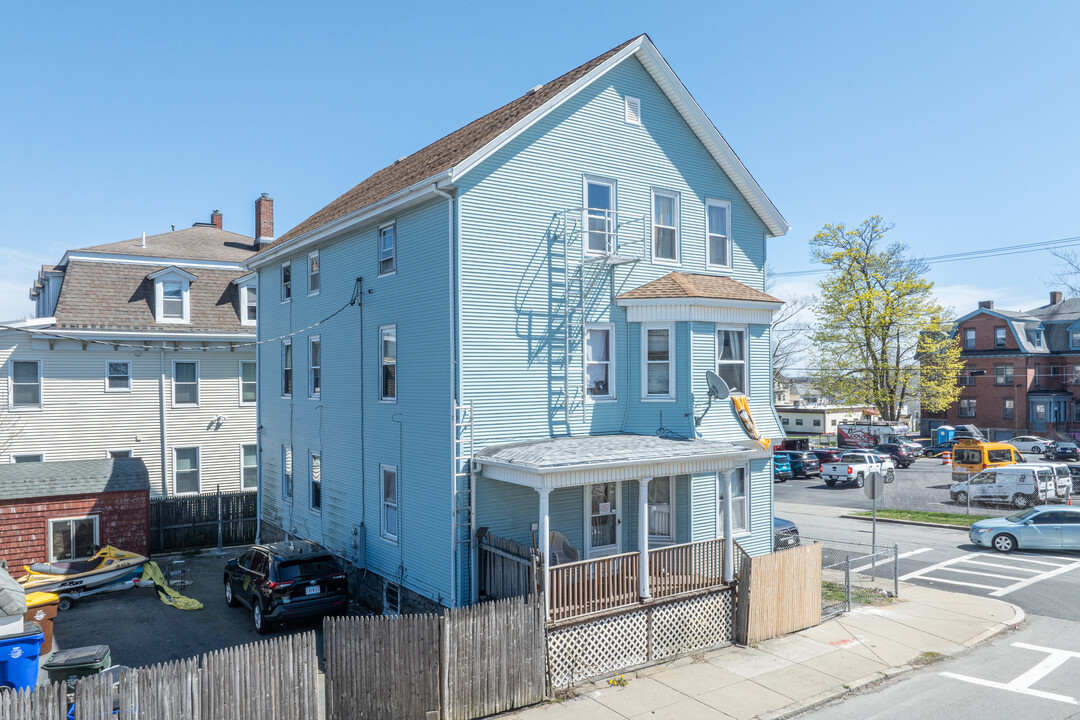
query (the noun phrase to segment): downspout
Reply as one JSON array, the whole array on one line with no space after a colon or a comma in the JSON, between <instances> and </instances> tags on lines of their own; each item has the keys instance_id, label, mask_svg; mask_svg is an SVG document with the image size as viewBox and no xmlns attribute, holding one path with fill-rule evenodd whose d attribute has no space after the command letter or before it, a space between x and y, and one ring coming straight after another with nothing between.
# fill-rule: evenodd
<instances>
[{"instance_id":1,"label":"downspout","mask_svg":"<svg viewBox=\"0 0 1080 720\"><path fill-rule=\"evenodd\" d=\"M159 400L160 451L162 492L164 497L169 497L167 474L166 420L165 397L165 375L166 371L165 358L165 341L162 341L160 352Z\"/></svg>"},{"instance_id":2,"label":"downspout","mask_svg":"<svg viewBox=\"0 0 1080 720\"><path fill-rule=\"evenodd\" d=\"M256 433L257 457L257 485L256 489L257 505L256 532L255 544L261 543L261 527L263 492L263 471L261 409L261 404L259 396L261 392L260 371L260 356L261 352L260 337L260 326L258 322L258 310L256 305L257 312L256 323L255 359L256 365ZM256 299L261 295L262 289L259 282L262 274L256 274ZM285 473L281 472L279 476L283 479ZM243 380L241 372L241 394Z\"/></svg>"},{"instance_id":3,"label":"downspout","mask_svg":"<svg viewBox=\"0 0 1080 720\"><path fill-rule=\"evenodd\" d=\"M450 379L451 419L450 427L451 441L451 560L450 607L458 607L458 552L456 490L458 469L456 456L457 440L457 411L459 382L457 358L457 323L456 262L454 220L454 196L432 184L432 191L448 200L448 276ZM471 554L475 556L475 539L472 527L475 481L470 466L470 526Z\"/></svg>"}]
</instances>

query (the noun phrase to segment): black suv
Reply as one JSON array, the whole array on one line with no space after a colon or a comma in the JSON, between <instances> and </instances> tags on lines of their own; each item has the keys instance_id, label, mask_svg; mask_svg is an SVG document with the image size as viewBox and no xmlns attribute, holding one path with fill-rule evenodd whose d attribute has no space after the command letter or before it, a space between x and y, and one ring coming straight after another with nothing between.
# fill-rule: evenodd
<instances>
[{"instance_id":1,"label":"black suv","mask_svg":"<svg viewBox=\"0 0 1080 720\"><path fill-rule=\"evenodd\" d=\"M894 443L882 443L877 445L873 448L877 453L889 455L897 467L906 468L910 466L915 460L915 456L907 446Z\"/></svg>"},{"instance_id":2,"label":"black suv","mask_svg":"<svg viewBox=\"0 0 1080 720\"><path fill-rule=\"evenodd\" d=\"M225 600L230 607L242 603L251 608L256 632L268 633L273 623L298 618L345 612L348 601L346 575L326 549L306 541L291 541L252 546L241 557L228 560L224 573Z\"/></svg>"}]
</instances>

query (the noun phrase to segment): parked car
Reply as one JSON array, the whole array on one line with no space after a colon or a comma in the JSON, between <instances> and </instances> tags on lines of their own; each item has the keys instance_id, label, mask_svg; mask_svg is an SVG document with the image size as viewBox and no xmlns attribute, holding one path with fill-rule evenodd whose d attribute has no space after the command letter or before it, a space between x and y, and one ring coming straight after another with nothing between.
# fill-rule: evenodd
<instances>
[{"instance_id":1,"label":"parked car","mask_svg":"<svg viewBox=\"0 0 1080 720\"><path fill-rule=\"evenodd\" d=\"M1070 472L1072 483L1072 493L1076 494L1080 493L1080 463L1075 464L1071 463L1066 465Z\"/></svg>"},{"instance_id":2,"label":"parked car","mask_svg":"<svg viewBox=\"0 0 1080 720\"><path fill-rule=\"evenodd\" d=\"M774 535L774 551L795 547L801 545L801 540L797 526L792 522L783 518L773 517Z\"/></svg>"},{"instance_id":3,"label":"parked car","mask_svg":"<svg viewBox=\"0 0 1080 720\"><path fill-rule=\"evenodd\" d=\"M1041 454L1044 460L1052 460L1054 457L1056 442L1054 441L1050 441L1045 448Z\"/></svg>"},{"instance_id":4,"label":"parked car","mask_svg":"<svg viewBox=\"0 0 1080 720\"><path fill-rule=\"evenodd\" d=\"M274 623L294 619L345 612L348 601L346 575L328 551L320 546L306 541L291 541L252 546L241 557L228 560L224 572L224 595L228 606L245 605L251 609L256 632L268 633Z\"/></svg>"},{"instance_id":5,"label":"parked car","mask_svg":"<svg viewBox=\"0 0 1080 720\"><path fill-rule=\"evenodd\" d=\"M1054 443L1054 455L1053 459L1056 461L1067 461L1071 460L1080 461L1080 448L1075 443L1061 442Z\"/></svg>"},{"instance_id":6,"label":"parked car","mask_svg":"<svg viewBox=\"0 0 1080 720\"><path fill-rule=\"evenodd\" d=\"M787 457L790 463L792 472L796 478L807 478L813 475L821 475L821 464L816 455L808 451L785 451L781 453L774 453L774 457L777 455L783 455Z\"/></svg>"},{"instance_id":7,"label":"parked car","mask_svg":"<svg viewBox=\"0 0 1080 720\"><path fill-rule=\"evenodd\" d=\"M873 447L878 453L889 455L897 467L904 468L908 467L915 461L915 456L907 446L894 443L883 443Z\"/></svg>"},{"instance_id":8,"label":"parked car","mask_svg":"<svg viewBox=\"0 0 1080 720\"><path fill-rule=\"evenodd\" d=\"M970 503L1007 503L1021 509L1045 503L1054 496L1057 479L1053 469L1042 465L1014 464L985 469L966 480L954 483L950 489L950 498L956 505L966 505Z\"/></svg>"},{"instance_id":9,"label":"parked car","mask_svg":"<svg viewBox=\"0 0 1080 720\"><path fill-rule=\"evenodd\" d=\"M1035 436L1017 436L1005 441L1023 453L1027 453L1038 454L1043 452L1048 444L1053 441L1048 439Z\"/></svg>"},{"instance_id":10,"label":"parked car","mask_svg":"<svg viewBox=\"0 0 1080 720\"><path fill-rule=\"evenodd\" d=\"M778 454L774 454L773 459L773 475L774 481L785 482L793 477L793 474L790 462L786 455Z\"/></svg>"},{"instance_id":11,"label":"parked car","mask_svg":"<svg viewBox=\"0 0 1080 720\"><path fill-rule=\"evenodd\" d=\"M874 454L863 451L855 451L844 454L839 462L826 464L821 468L822 476L827 486L832 487L839 483L851 483L856 487L862 488L872 472L878 472L884 475L884 482L893 482L895 465L888 456Z\"/></svg>"},{"instance_id":12,"label":"parked car","mask_svg":"<svg viewBox=\"0 0 1080 720\"><path fill-rule=\"evenodd\" d=\"M939 458L946 452L952 453L954 447L957 441L955 440L948 440L941 443L929 446L924 449L923 454L924 457Z\"/></svg>"},{"instance_id":13,"label":"parked car","mask_svg":"<svg viewBox=\"0 0 1080 720\"><path fill-rule=\"evenodd\" d=\"M1019 549L1080 550L1080 507L1035 507L1006 517L981 520L973 524L969 532L969 537L972 543L1006 553Z\"/></svg>"},{"instance_id":14,"label":"parked car","mask_svg":"<svg viewBox=\"0 0 1080 720\"><path fill-rule=\"evenodd\" d=\"M818 459L820 464L839 461L845 451L834 448L811 448L809 452L813 453Z\"/></svg>"}]
</instances>

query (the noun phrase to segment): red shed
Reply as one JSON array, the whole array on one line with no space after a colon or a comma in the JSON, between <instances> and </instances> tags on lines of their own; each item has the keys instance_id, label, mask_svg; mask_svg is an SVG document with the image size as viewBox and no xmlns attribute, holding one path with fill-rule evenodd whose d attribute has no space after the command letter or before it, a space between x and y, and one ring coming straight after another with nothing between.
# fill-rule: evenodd
<instances>
[{"instance_id":1,"label":"red shed","mask_svg":"<svg viewBox=\"0 0 1080 720\"><path fill-rule=\"evenodd\" d=\"M11 574L17 577L25 574L22 566L37 562L52 562L88 558L101 546L107 545L149 556L149 473L140 458L109 459L30 463L0 464L0 557L7 562Z\"/></svg>"}]
</instances>

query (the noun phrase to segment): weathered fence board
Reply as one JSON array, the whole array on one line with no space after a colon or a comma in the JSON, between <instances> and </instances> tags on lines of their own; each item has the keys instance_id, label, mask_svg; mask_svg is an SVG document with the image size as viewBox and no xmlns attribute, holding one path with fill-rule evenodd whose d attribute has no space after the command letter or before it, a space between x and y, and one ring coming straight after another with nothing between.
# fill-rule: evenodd
<instances>
[{"instance_id":1,"label":"weathered fence board","mask_svg":"<svg viewBox=\"0 0 1080 720\"><path fill-rule=\"evenodd\" d=\"M152 499L150 507L151 552L155 553L217 546L219 539L219 524L222 545L227 546L253 543L255 538L257 513L257 492L245 491Z\"/></svg>"},{"instance_id":2,"label":"weathered fence board","mask_svg":"<svg viewBox=\"0 0 1080 720\"><path fill-rule=\"evenodd\" d=\"M33 690L23 690L18 692L5 688L0 688L0 720L63 720L67 715L66 690L60 682L45 686L41 686Z\"/></svg>"},{"instance_id":3,"label":"weathered fence board","mask_svg":"<svg viewBox=\"0 0 1080 720\"><path fill-rule=\"evenodd\" d=\"M538 591L537 581L538 555L535 549L521 545L511 540L488 533L481 540L478 547L478 561L479 595L485 599L497 599L530 595Z\"/></svg>"},{"instance_id":4,"label":"weathered fence board","mask_svg":"<svg viewBox=\"0 0 1080 720\"><path fill-rule=\"evenodd\" d=\"M738 594L736 618L736 642L751 644L821 624L821 544L815 543L756 557L742 558L738 583Z\"/></svg>"}]
</instances>

